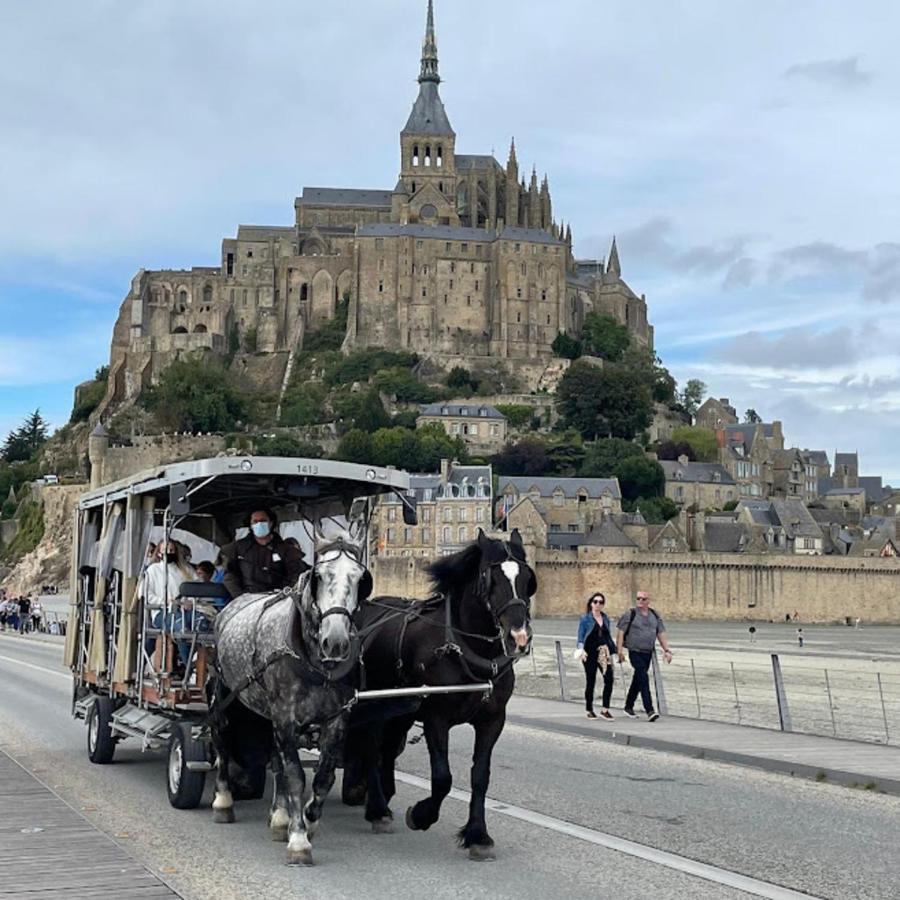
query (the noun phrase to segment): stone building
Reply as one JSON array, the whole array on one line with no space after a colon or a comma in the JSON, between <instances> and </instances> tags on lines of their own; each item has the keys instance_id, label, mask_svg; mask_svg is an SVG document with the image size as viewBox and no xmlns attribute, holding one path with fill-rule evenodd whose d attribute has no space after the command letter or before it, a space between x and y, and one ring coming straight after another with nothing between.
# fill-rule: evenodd
<instances>
[{"instance_id":1,"label":"stone building","mask_svg":"<svg viewBox=\"0 0 900 900\"><path fill-rule=\"evenodd\" d=\"M434 403L423 406L416 420L417 428L429 424L439 424L451 436L461 438L470 452L476 455L492 455L498 453L506 443L507 429L507 420L495 407L483 403L462 401L457 403L447 402Z\"/></svg>"},{"instance_id":2,"label":"stone building","mask_svg":"<svg viewBox=\"0 0 900 900\"><path fill-rule=\"evenodd\" d=\"M701 510L709 508L721 509L723 505L738 499L738 488L734 479L722 465L715 463L690 462L687 456L680 456L677 461L660 460L659 464L665 473L665 496L679 504Z\"/></svg>"},{"instance_id":3,"label":"stone building","mask_svg":"<svg viewBox=\"0 0 900 900\"><path fill-rule=\"evenodd\" d=\"M771 423L739 424L726 425L716 431L719 448L719 462L728 472L738 485L739 496L743 498L763 498L772 496L774 489L774 468L773 451L785 449L782 423L777 420Z\"/></svg>"},{"instance_id":4,"label":"stone building","mask_svg":"<svg viewBox=\"0 0 900 900\"><path fill-rule=\"evenodd\" d=\"M439 92L440 79L432 4L429 0L416 101L399 137L399 175L393 189L306 187L295 201L293 224L272 226L240 225L235 237L223 239L219 265L185 270L139 270L121 307L112 340L108 393L98 413L135 398L171 361L187 351L207 350L223 356L241 346L259 355L249 361L246 376L272 392L281 387L292 353L303 346L304 334L332 318L340 302L349 306L345 348L381 347L413 350L442 366L471 365L480 358L505 359L531 391L537 387L552 355L551 345L559 332L578 333L586 313L595 310L611 314L628 327L636 343L653 348L645 298L634 293L622 278L618 251L614 241L607 262L580 262L572 256L572 230L556 220L547 176L540 181L534 168L528 181L520 170L514 141L504 167L492 154L462 154Z\"/></svg>"},{"instance_id":5,"label":"stone building","mask_svg":"<svg viewBox=\"0 0 900 900\"><path fill-rule=\"evenodd\" d=\"M729 398L722 398L718 399L710 397L699 408L695 416L695 425L713 430L721 429L728 425L738 424L739 420L735 409L730 403Z\"/></svg>"},{"instance_id":6,"label":"stone building","mask_svg":"<svg viewBox=\"0 0 900 900\"><path fill-rule=\"evenodd\" d=\"M379 498L370 530L372 555L382 557L421 557L430 559L455 552L474 539L479 528L491 529L492 489L491 466L464 466L442 459L440 473L411 475L411 488L417 500L418 524L413 526L404 524L402 503L395 495L385 495Z\"/></svg>"}]
</instances>

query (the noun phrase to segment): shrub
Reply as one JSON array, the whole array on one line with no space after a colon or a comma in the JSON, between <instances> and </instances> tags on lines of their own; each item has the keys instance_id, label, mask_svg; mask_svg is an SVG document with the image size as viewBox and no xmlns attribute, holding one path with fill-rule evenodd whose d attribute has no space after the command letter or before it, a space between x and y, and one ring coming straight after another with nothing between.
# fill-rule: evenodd
<instances>
[{"instance_id":1,"label":"shrub","mask_svg":"<svg viewBox=\"0 0 900 900\"><path fill-rule=\"evenodd\" d=\"M41 504L33 501L27 501L22 505L18 533L4 550L4 558L9 562L16 562L35 548L43 537L44 529L43 508Z\"/></svg>"},{"instance_id":2,"label":"shrub","mask_svg":"<svg viewBox=\"0 0 900 900\"><path fill-rule=\"evenodd\" d=\"M398 402L432 403L441 396L440 391L420 381L408 369L394 367L379 371L372 379L373 385L381 392L395 396Z\"/></svg>"},{"instance_id":3,"label":"shrub","mask_svg":"<svg viewBox=\"0 0 900 900\"><path fill-rule=\"evenodd\" d=\"M254 453L261 456L290 457L296 457L318 459L324 456L323 448L312 442L304 441L287 434L280 434L271 436L261 436L254 439L255 448Z\"/></svg>"},{"instance_id":4,"label":"shrub","mask_svg":"<svg viewBox=\"0 0 900 900\"><path fill-rule=\"evenodd\" d=\"M308 382L301 386L294 387L286 393L282 403L282 413L279 424L287 427L312 425L324 423L330 418L325 409L326 390L320 383Z\"/></svg>"},{"instance_id":5,"label":"shrub","mask_svg":"<svg viewBox=\"0 0 900 900\"><path fill-rule=\"evenodd\" d=\"M582 345L580 341L560 331L552 343L551 348L556 356L573 360L579 358L582 354Z\"/></svg>"},{"instance_id":6,"label":"shrub","mask_svg":"<svg viewBox=\"0 0 900 900\"><path fill-rule=\"evenodd\" d=\"M340 350L346 334L349 304L349 295L345 294L336 304L334 317L317 329L308 331L305 335L303 341L303 347L304 351Z\"/></svg>"},{"instance_id":7,"label":"shrub","mask_svg":"<svg viewBox=\"0 0 900 900\"><path fill-rule=\"evenodd\" d=\"M341 432L357 429L371 433L383 428L391 426L392 422L385 409L377 391L371 390L363 392L339 394L332 398L331 404Z\"/></svg>"},{"instance_id":8,"label":"shrub","mask_svg":"<svg viewBox=\"0 0 900 900\"><path fill-rule=\"evenodd\" d=\"M383 369L394 368L410 370L418 361L417 354L400 351L395 352L377 348L371 348L340 357L325 372L324 381L330 386L334 386L366 381L375 373Z\"/></svg>"},{"instance_id":9,"label":"shrub","mask_svg":"<svg viewBox=\"0 0 900 900\"><path fill-rule=\"evenodd\" d=\"M515 428L519 428L532 423L534 412L533 408L524 404L498 404L496 407L499 412L506 417L509 425Z\"/></svg>"}]
</instances>

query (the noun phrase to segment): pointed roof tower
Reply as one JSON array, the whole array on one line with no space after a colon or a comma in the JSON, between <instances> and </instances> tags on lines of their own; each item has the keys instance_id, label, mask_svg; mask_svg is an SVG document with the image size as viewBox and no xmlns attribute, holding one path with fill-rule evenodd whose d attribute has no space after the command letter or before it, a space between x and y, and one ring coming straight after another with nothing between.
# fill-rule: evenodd
<instances>
[{"instance_id":1,"label":"pointed roof tower","mask_svg":"<svg viewBox=\"0 0 900 900\"><path fill-rule=\"evenodd\" d=\"M455 136L437 89L440 82L437 46L434 25L433 0L429 0L428 5L426 29L423 45L420 72L418 80L420 85L419 94L402 134Z\"/></svg>"},{"instance_id":2,"label":"pointed roof tower","mask_svg":"<svg viewBox=\"0 0 900 900\"><path fill-rule=\"evenodd\" d=\"M508 162L508 167L510 164L514 164L517 170L517 159L515 141L514 137L512 137L511 142L509 153Z\"/></svg>"},{"instance_id":3,"label":"pointed roof tower","mask_svg":"<svg viewBox=\"0 0 900 900\"><path fill-rule=\"evenodd\" d=\"M613 275L619 279L621 276L621 269L616 240L614 235L609 255L609 258L606 270L607 274Z\"/></svg>"}]
</instances>

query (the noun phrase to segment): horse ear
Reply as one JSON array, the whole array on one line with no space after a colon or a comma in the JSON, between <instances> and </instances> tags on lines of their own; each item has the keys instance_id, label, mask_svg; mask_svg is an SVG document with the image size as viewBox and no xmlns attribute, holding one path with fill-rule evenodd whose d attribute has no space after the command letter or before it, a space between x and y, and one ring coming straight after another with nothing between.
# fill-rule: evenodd
<instances>
[{"instance_id":1,"label":"horse ear","mask_svg":"<svg viewBox=\"0 0 900 900\"><path fill-rule=\"evenodd\" d=\"M526 590L527 595L529 598L535 595L537 590L537 581L535 571L529 567L528 566L529 576L528 584Z\"/></svg>"},{"instance_id":2,"label":"horse ear","mask_svg":"<svg viewBox=\"0 0 900 900\"><path fill-rule=\"evenodd\" d=\"M365 571L360 579L357 591L357 599L360 603L367 599L371 595L373 588L373 579L371 574L367 569Z\"/></svg>"},{"instance_id":3,"label":"horse ear","mask_svg":"<svg viewBox=\"0 0 900 900\"><path fill-rule=\"evenodd\" d=\"M483 528L479 527L477 531L477 542L480 548L484 549L488 545L489 541L484 532Z\"/></svg>"},{"instance_id":4,"label":"horse ear","mask_svg":"<svg viewBox=\"0 0 900 900\"><path fill-rule=\"evenodd\" d=\"M517 528L514 528L511 533L510 538L510 543L519 548L523 548L523 542L520 533Z\"/></svg>"},{"instance_id":5,"label":"horse ear","mask_svg":"<svg viewBox=\"0 0 900 900\"><path fill-rule=\"evenodd\" d=\"M316 519L314 525L314 535L316 544L320 544L325 543L327 539L322 528L320 519Z\"/></svg>"}]
</instances>

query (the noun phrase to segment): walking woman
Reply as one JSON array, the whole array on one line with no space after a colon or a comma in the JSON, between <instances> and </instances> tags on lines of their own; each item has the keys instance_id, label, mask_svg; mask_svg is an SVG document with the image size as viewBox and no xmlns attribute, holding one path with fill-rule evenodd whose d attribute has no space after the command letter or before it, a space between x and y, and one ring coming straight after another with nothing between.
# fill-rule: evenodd
<instances>
[{"instance_id":1,"label":"walking woman","mask_svg":"<svg viewBox=\"0 0 900 900\"><path fill-rule=\"evenodd\" d=\"M613 686L613 660L616 650L616 646L611 634L609 619L605 611L606 597L598 591L588 599L585 613L579 620L577 647L585 672L586 681L585 692L586 714L588 718L597 718L593 709L596 675L599 667L603 675L603 683L601 717L608 720L614 719L609 709Z\"/></svg>"}]
</instances>

